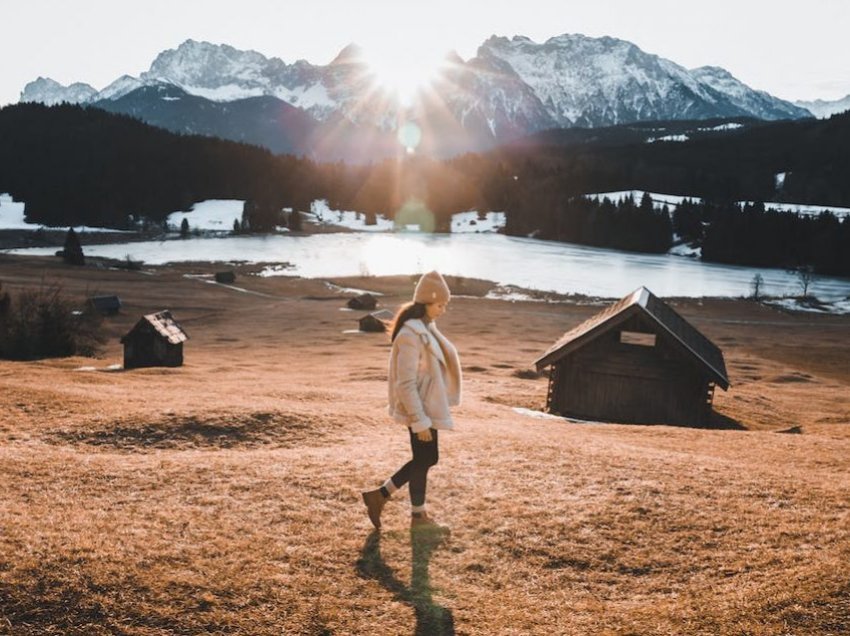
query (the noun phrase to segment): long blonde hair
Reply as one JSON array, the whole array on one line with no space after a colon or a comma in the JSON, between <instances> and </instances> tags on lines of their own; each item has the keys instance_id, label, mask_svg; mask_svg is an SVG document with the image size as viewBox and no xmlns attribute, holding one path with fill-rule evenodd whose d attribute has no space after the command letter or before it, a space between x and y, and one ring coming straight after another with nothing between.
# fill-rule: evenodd
<instances>
[{"instance_id":1,"label":"long blonde hair","mask_svg":"<svg viewBox=\"0 0 850 636\"><path fill-rule=\"evenodd\" d=\"M420 319L426 316L426 304L414 302L411 301L401 306L397 312L393 320L390 324L391 342L393 342L406 321L413 318Z\"/></svg>"}]
</instances>

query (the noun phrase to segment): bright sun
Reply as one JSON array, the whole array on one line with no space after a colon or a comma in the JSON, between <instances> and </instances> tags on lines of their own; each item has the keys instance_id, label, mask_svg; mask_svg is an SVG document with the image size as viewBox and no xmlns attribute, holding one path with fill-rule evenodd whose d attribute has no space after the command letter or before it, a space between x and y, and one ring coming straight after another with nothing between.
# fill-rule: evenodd
<instances>
[{"instance_id":1,"label":"bright sun","mask_svg":"<svg viewBox=\"0 0 850 636\"><path fill-rule=\"evenodd\" d=\"M411 106L418 94L435 80L446 65L446 57L424 46L417 46L412 43L380 46L372 46L362 51L363 60L374 75L379 86L395 94L403 106Z\"/></svg>"}]
</instances>

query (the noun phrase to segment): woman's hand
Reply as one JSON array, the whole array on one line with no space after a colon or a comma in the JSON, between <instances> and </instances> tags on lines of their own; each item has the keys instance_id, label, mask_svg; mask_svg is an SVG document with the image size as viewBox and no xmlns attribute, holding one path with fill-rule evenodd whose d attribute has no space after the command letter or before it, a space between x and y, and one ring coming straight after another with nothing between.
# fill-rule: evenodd
<instances>
[{"instance_id":1,"label":"woman's hand","mask_svg":"<svg viewBox=\"0 0 850 636\"><path fill-rule=\"evenodd\" d=\"M433 437L432 436L431 430L430 428L416 433L418 440L422 442L428 442L432 441Z\"/></svg>"}]
</instances>

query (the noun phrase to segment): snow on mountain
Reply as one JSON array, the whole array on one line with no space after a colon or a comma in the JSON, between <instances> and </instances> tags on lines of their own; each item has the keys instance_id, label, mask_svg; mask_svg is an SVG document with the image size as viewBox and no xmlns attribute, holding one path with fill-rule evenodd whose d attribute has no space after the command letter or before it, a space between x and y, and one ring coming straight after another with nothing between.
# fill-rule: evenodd
<instances>
[{"instance_id":1,"label":"snow on mountain","mask_svg":"<svg viewBox=\"0 0 850 636\"><path fill-rule=\"evenodd\" d=\"M87 102L97 93L96 89L85 83L75 83L65 86L49 78L40 77L25 86L20 96L20 102L38 102L47 105L55 105L65 102L74 104Z\"/></svg>"},{"instance_id":2,"label":"snow on mountain","mask_svg":"<svg viewBox=\"0 0 850 636\"><path fill-rule=\"evenodd\" d=\"M592 38L577 34L564 34L539 44L526 37L491 37L479 48L478 57L496 57L505 61L531 88L560 126L605 126L633 121L738 116L752 115L771 119L806 116L805 112L788 103L754 91L726 74L727 84L722 84L720 74L694 74L673 62L645 52L632 43L610 37Z\"/></svg>"},{"instance_id":3,"label":"snow on mountain","mask_svg":"<svg viewBox=\"0 0 850 636\"><path fill-rule=\"evenodd\" d=\"M841 113L850 110L850 93L846 96L838 100L830 101L821 100L807 101L795 101L794 104L809 111L817 118L828 118L833 115Z\"/></svg>"},{"instance_id":4,"label":"snow on mountain","mask_svg":"<svg viewBox=\"0 0 850 636\"><path fill-rule=\"evenodd\" d=\"M224 45L189 40L158 55L148 70L136 78L125 75L99 92L83 83L66 87L43 77L25 86L21 101L95 103L171 129L209 134L237 140L257 140L259 129L248 135L243 132L257 123L237 119L258 112L259 105L240 105L231 115L208 102L223 105L265 98L298 110L312 122L293 112L289 123L330 134L326 145L373 146L380 143L383 155L391 149L400 122L413 120L424 133L420 150L442 156L484 148L550 128L597 127L638 121L740 117L771 119L809 116L806 110L747 87L723 69L708 66L691 71L663 58L645 52L632 43L614 38L565 34L538 44L524 36L489 38L468 62L451 53L439 75L410 105L401 103L396 95L381 86L358 46L349 44L329 65L317 66L300 59L293 63ZM180 108L164 109L162 101L181 101ZM276 109L273 104L264 104L264 117ZM164 85L179 89L179 94L161 89ZM305 137L290 130L291 139ZM290 147L290 141L282 140L279 147ZM137 99L124 99L139 91Z\"/></svg>"},{"instance_id":5,"label":"snow on mountain","mask_svg":"<svg viewBox=\"0 0 850 636\"><path fill-rule=\"evenodd\" d=\"M115 100L145 85L138 79L127 75L123 75L91 98L91 101L102 100Z\"/></svg>"},{"instance_id":6,"label":"snow on mountain","mask_svg":"<svg viewBox=\"0 0 850 636\"><path fill-rule=\"evenodd\" d=\"M699 91L701 87L689 78L684 70L655 56L647 55L631 43L611 38L591 38L580 35L561 35L539 44L522 35L513 38L491 37L479 48L478 57L494 57L504 60L534 92L558 124L563 127L579 126L594 127L648 119L669 119L690 112L693 98L706 96L685 94L685 99L675 99L675 93L684 86L687 94Z\"/></svg>"},{"instance_id":7,"label":"snow on mountain","mask_svg":"<svg viewBox=\"0 0 850 636\"><path fill-rule=\"evenodd\" d=\"M774 97L763 91L754 90L737 79L724 69L713 66L705 66L691 70L691 74L704 84L711 87L729 98L732 103L756 117L764 119L804 118L809 117L809 113L806 109L786 101Z\"/></svg>"},{"instance_id":8,"label":"snow on mountain","mask_svg":"<svg viewBox=\"0 0 850 636\"><path fill-rule=\"evenodd\" d=\"M206 42L187 40L177 48L164 51L157 56L149 70L141 74L140 78L143 83L160 82L171 82L194 94L192 89L213 90L225 87L236 86L256 94L252 89L267 89L270 82L266 72L270 61L263 55L254 51L240 51L228 45L216 45ZM232 90L224 92L231 94Z\"/></svg>"}]
</instances>

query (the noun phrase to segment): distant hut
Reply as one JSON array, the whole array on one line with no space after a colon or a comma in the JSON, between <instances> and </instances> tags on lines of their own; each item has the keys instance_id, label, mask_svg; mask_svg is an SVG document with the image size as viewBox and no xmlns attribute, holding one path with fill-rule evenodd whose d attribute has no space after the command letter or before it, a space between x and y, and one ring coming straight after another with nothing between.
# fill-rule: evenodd
<instances>
[{"instance_id":1,"label":"distant hut","mask_svg":"<svg viewBox=\"0 0 850 636\"><path fill-rule=\"evenodd\" d=\"M89 298L87 302L90 308L105 316L117 314L120 310L121 306L121 301L119 297L114 295L107 295L103 296L97 296Z\"/></svg>"},{"instance_id":2,"label":"distant hut","mask_svg":"<svg viewBox=\"0 0 850 636\"><path fill-rule=\"evenodd\" d=\"M124 346L124 369L155 366L165 366L174 367L183 365L183 343L188 339L188 335L172 316L170 311L166 310L143 316L129 332L121 338L121 342Z\"/></svg>"},{"instance_id":3,"label":"distant hut","mask_svg":"<svg viewBox=\"0 0 850 636\"><path fill-rule=\"evenodd\" d=\"M715 385L725 390L730 386L722 353L718 348L671 308L646 288L642 287L567 332L535 361L538 372L551 366L547 405L548 412L577 418L628 423L663 423L702 426L709 422Z\"/></svg>"},{"instance_id":4,"label":"distant hut","mask_svg":"<svg viewBox=\"0 0 850 636\"><path fill-rule=\"evenodd\" d=\"M359 319L359 330L366 332L385 332L388 324L393 320L394 314L388 310L381 310L369 314Z\"/></svg>"},{"instance_id":5,"label":"distant hut","mask_svg":"<svg viewBox=\"0 0 850 636\"><path fill-rule=\"evenodd\" d=\"M369 311L375 309L377 305L377 299L371 294L365 293L350 299L347 303L347 306L352 309L359 310L365 310Z\"/></svg>"},{"instance_id":6,"label":"distant hut","mask_svg":"<svg viewBox=\"0 0 850 636\"><path fill-rule=\"evenodd\" d=\"M220 272L216 272L214 276L215 282L225 284L231 284L235 282L236 276L235 272L231 271L224 271Z\"/></svg>"}]
</instances>

